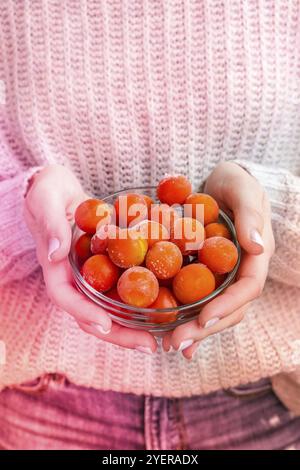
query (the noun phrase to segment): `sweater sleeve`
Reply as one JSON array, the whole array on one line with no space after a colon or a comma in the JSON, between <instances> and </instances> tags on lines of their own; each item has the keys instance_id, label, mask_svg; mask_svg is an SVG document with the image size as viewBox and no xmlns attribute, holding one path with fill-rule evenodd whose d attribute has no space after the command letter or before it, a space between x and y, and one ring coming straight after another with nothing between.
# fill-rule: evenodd
<instances>
[{"instance_id":1,"label":"sweater sleeve","mask_svg":"<svg viewBox=\"0 0 300 470\"><path fill-rule=\"evenodd\" d=\"M20 170L14 175L8 175L3 168L7 160L0 153L0 163L2 164L0 168L0 235L0 286L10 282L23 279L37 268L38 264L35 253L35 246L34 241L26 225L23 214L24 204L24 196L28 180L35 172L40 167L32 167L24 171Z\"/></svg>"},{"instance_id":2,"label":"sweater sleeve","mask_svg":"<svg viewBox=\"0 0 300 470\"><path fill-rule=\"evenodd\" d=\"M300 251L299 247L300 243L300 178L287 170L251 162L244 160L233 160L256 178L265 189L270 199L272 215L272 224L276 245L275 252L270 262L269 277L277 281L285 283L289 285L300 287Z\"/></svg>"}]
</instances>

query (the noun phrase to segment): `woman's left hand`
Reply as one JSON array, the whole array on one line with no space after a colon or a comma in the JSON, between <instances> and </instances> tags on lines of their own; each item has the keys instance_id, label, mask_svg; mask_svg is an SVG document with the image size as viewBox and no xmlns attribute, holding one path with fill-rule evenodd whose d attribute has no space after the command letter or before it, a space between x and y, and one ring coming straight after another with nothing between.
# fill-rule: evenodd
<instances>
[{"instance_id":1,"label":"woman's left hand","mask_svg":"<svg viewBox=\"0 0 300 470\"><path fill-rule=\"evenodd\" d=\"M256 179L238 165L231 162L222 162L216 166L208 178L205 187L205 191L216 199L223 210L232 214L239 242L242 249L242 258L235 283L230 286L220 295L205 306L197 319L179 326L173 331L165 335L163 339L163 347L167 352L172 348L182 352L185 358L191 359L199 343L205 338L235 325L243 319L248 304L262 293L268 272L269 262L275 248L274 236L272 230L270 205L266 193Z\"/></svg>"}]
</instances>

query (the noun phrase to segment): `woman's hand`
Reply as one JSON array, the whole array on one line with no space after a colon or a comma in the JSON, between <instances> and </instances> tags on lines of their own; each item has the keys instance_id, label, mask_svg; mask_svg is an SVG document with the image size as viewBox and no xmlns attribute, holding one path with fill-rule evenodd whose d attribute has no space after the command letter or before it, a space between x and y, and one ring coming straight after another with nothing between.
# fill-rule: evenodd
<instances>
[{"instance_id":1,"label":"woman's hand","mask_svg":"<svg viewBox=\"0 0 300 470\"><path fill-rule=\"evenodd\" d=\"M68 259L68 255L71 244L71 230L70 221L73 217L74 211L80 202L88 198L84 192L79 182L70 170L60 165L49 165L34 176L25 199L25 218L28 226L36 242L38 260L42 268L47 291L51 300L60 308L73 316L82 330L103 340L126 348L135 349L148 353L156 352L157 344L154 338L150 333L123 327L113 322L105 310L94 304L76 289L73 283L71 270Z\"/></svg>"},{"instance_id":2,"label":"woman's hand","mask_svg":"<svg viewBox=\"0 0 300 470\"><path fill-rule=\"evenodd\" d=\"M225 162L219 164L210 175L206 182L205 191L217 200L221 208L233 216L238 239L243 251L236 282L230 286L219 296L205 306L197 319L177 327L174 331L164 336L163 343L164 348L167 352L171 347L176 350L183 351L183 355L190 360L200 341L211 335L233 326L240 322L243 318L248 304L260 295L264 287L268 271L269 261L274 251L275 245L271 223L270 206L265 192L256 179L235 163Z\"/></svg>"}]
</instances>

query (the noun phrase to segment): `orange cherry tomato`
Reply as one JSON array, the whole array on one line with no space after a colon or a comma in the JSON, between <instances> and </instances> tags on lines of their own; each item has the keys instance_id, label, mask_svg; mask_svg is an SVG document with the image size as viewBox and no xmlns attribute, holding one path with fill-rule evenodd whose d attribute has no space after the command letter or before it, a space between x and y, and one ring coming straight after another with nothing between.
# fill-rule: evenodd
<instances>
[{"instance_id":1,"label":"orange cherry tomato","mask_svg":"<svg viewBox=\"0 0 300 470\"><path fill-rule=\"evenodd\" d=\"M170 236L168 231L165 226L162 225L157 222L150 220L145 220L133 228L135 229L141 233L144 239L145 238L148 242L148 246L149 248L153 246L156 242L164 240L169 240Z\"/></svg>"},{"instance_id":2,"label":"orange cherry tomato","mask_svg":"<svg viewBox=\"0 0 300 470\"><path fill-rule=\"evenodd\" d=\"M177 299L183 304L189 304L201 300L215 290L215 279L213 274L204 264L195 263L183 267L174 278L173 283L173 291Z\"/></svg>"},{"instance_id":3,"label":"orange cherry tomato","mask_svg":"<svg viewBox=\"0 0 300 470\"><path fill-rule=\"evenodd\" d=\"M154 244L149 250L146 256L146 267L153 272L158 279L166 279L174 277L180 269L182 265L183 259L181 252L175 244L168 241L161 241Z\"/></svg>"},{"instance_id":4,"label":"orange cherry tomato","mask_svg":"<svg viewBox=\"0 0 300 470\"><path fill-rule=\"evenodd\" d=\"M135 266L141 265L143 262L148 248L148 244L141 233L134 229L123 229L118 231L118 238L108 238L108 246L107 248L109 257L115 264L121 268L129 268Z\"/></svg>"},{"instance_id":5,"label":"orange cherry tomato","mask_svg":"<svg viewBox=\"0 0 300 470\"><path fill-rule=\"evenodd\" d=\"M187 197L184 203L185 207L185 211L189 209L186 205L191 205L191 217L198 220L206 226L208 223L214 222L218 220L219 212L219 207L215 199L209 195L204 193L193 193ZM204 211L204 221L201 219ZM202 210L202 205L203 207L203 211Z\"/></svg>"},{"instance_id":6,"label":"orange cherry tomato","mask_svg":"<svg viewBox=\"0 0 300 470\"><path fill-rule=\"evenodd\" d=\"M179 208L177 208L178 210L166 204L154 204L151 208L151 210L150 219L162 225L167 229L170 234L172 230L174 225L175 220L177 220L180 216L179 212Z\"/></svg>"},{"instance_id":7,"label":"orange cherry tomato","mask_svg":"<svg viewBox=\"0 0 300 470\"><path fill-rule=\"evenodd\" d=\"M171 234L171 241L177 245L181 251L183 255L187 255L198 251L203 243L205 236L204 228L202 224L198 220L187 217L183 217L178 219L174 221L174 225Z\"/></svg>"},{"instance_id":8,"label":"orange cherry tomato","mask_svg":"<svg viewBox=\"0 0 300 470\"><path fill-rule=\"evenodd\" d=\"M119 311L117 312L110 310L111 304L108 300L107 304L107 308L106 306L105 309L115 316L128 319L128 315L120 313L120 311L126 313L131 313L130 311L125 308L121 307L116 307ZM121 298L118 293L117 287L114 287L104 294L106 295L105 296L112 300L117 301L124 304L123 300Z\"/></svg>"},{"instance_id":9,"label":"orange cherry tomato","mask_svg":"<svg viewBox=\"0 0 300 470\"><path fill-rule=\"evenodd\" d=\"M126 270L120 277L117 286L118 292L123 302L136 307L146 308L156 300L159 290L159 285L157 280L153 273L144 267L136 266Z\"/></svg>"},{"instance_id":10,"label":"orange cherry tomato","mask_svg":"<svg viewBox=\"0 0 300 470\"><path fill-rule=\"evenodd\" d=\"M231 235L229 230L223 223L213 222L214 223L207 224L205 227L205 237L208 238L219 236L229 239L231 239Z\"/></svg>"},{"instance_id":11,"label":"orange cherry tomato","mask_svg":"<svg viewBox=\"0 0 300 470\"><path fill-rule=\"evenodd\" d=\"M105 254L106 251L108 246L108 239L111 238L116 238L118 234L119 229L117 226L110 224L106 225L101 226L93 236L91 240L91 250L93 254Z\"/></svg>"},{"instance_id":12,"label":"orange cherry tomato","mask_svg":"<svg viewBox=\"0 0 300 470\"><path fill-rule=\"evenodd\" d=\"M81 230L90 234L94 234L96 231L98 226L102 224L107 224L111 222L112 207L107 204L103 201L98 199L88 199L80 204L77 208L75 212L75 221L77 225Z\"/></svg>"},{"instance_id":13,"label":"orange cherry tomato","mask_svg":"<svg viewBox=\"0 0 300 470\"><path fill-rule=\"evenodd\" d=\"M120 271L116 265L105 255L101 254L97 255L94 255L87 259L84 264L82 268L82 275L85 280L96 290L100 292L104 292L110 289L117 283L119 276Z\"/></svg>"},{"instance_id":14,"label":"orange cherry tomato","mask_svg":"<svg viewBox=\"0 0 300 470\"><path fill-rule=\"evenodd\" d=\"M80 236L76 242L74 247L79 263L83 263L84 262L91 256L92 256L91 247L91 240L92 236L90 234L84 233L84 234Z\"/></svg>"},{"instance_id":15,"label":"orange cherry tomato","mask_svg":"<svg viewBox=\"0 0 300 470\"><path fill-rule=\"evenodd\" d=\"M159 199L162 203L166 203L170 205L177 204L183 204L185 200L192 192L192 188L191 184L185 176L180 175L176 176L167 177L160 181L157 188L157 195Z\"/></svg>"},{"instance_id":16,"label":"orange cherry tomato","mask_svg":"<svg viewBox=\"0 0 300 470\"><path fill-rule=\"evenodd\" d=\"M154 201L150 196L143 194L141 195L145 201L147 205L148 211L148 215L149 215L151 211L151 207L154 203Z\"/></svg>"},{"instance_id":17,"label":"orange cherry tomato","mask_svg":"<svg viewBox=\"0 0 300 470\"><path fill-rule=\"evenodd\" d=\"M124 195L120 195L115 202L114 206L116 214L116 218L120 227L132 227L136 224L140 222L148 217L148 203L142 195L133 193L131 193Z\"/></svg>"},{"instance_id":18,"label":"orange cherry tomato","mask_svg":"<svg viewBox=\"0 0 300 470\"><path fill-rule=\"evenodd\" d=\"M238 252L236 247L233 242L225 238L221 237L213 237L205 240L203 245L198 254L198 258L200 262L204 264L212 271L219 274L224 274L232 271L236 264L238 260Z\"/></svg>"},{"instance_id":19,"label":"orange cherry tomato","mask_svg":"<svg viewBox=\"0 0 300 470\"><path fill-rule=\"evenodd\" d=\"M149 321L153 323L168 323L172 322L176 320L177 314L176 307L178 307L178 304L170 289L166 287L159 287L159 291L158 296L154 303L149 306L149 308L154 309L161 309L174 308L175 310L170 312L152 313L149 314Z\"/></svg>"},{"instance_id":20,"label":"orange cherry tomato","mask_svg":"<svg viewBox=\"0 0 300 470\"><path fill-rule=\"evenodd\" d=\"M216 283L215 287L216 289L223 284L223 283L226 279L227 275L225 274L223 274L213 273L215 278L215 283Z\"/></svg>"}]
</instances>

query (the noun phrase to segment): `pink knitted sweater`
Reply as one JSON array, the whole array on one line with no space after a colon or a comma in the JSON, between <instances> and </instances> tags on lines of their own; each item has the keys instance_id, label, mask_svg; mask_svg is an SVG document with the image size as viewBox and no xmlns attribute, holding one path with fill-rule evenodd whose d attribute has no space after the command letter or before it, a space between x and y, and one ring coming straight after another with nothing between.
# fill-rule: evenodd
<instances>
[{"instance_id":1,"label":"pink knitted sweater","mask_svg":"<svg viewBox=\"0 0 300 470\"><path fill-rule=\"evenodd\" d=\"M182 396L201 394L270 376L281 381L283 372L296 374L300 364L300 203L300 34L299 0L218 0L212 1L156 0L65 0L22 1L6 0L0 7L0 338L6 348L6 359L0 366L0 387L25 382L48 372L64 373L73 383L100 389L168 396ZM87 192L100 196L124 187L155 184L164 173L184 173L191 179L195 190L221 159L236 159L259 179L270 195L277 248L270 267L269 279L261 297L252 303L243 322L237 326L203 341L193 361L188 362L179 354L158 352L152 357L102 342L82 332L72 318L52 305L47 296L33 241L23 221L22 208L25 182L36 166L56 162L67 166L77 175Z\"/></svg>"}]
</instances>

